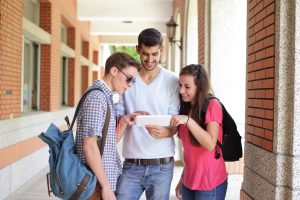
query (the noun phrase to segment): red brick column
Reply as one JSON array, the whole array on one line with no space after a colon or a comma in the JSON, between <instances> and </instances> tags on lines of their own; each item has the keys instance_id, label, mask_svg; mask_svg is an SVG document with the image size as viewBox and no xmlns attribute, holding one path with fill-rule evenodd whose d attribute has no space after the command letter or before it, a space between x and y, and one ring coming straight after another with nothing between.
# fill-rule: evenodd
<instances>
[{"instance_id":1,"label":"red brick column","mask_svg":"<svg viewBox=\"0 0 300 200\"><path fill-rule=\"evenodd\" d=\"M82 55L86 58L88 59L89 57L89 42L88 41L84 41L83 43L82 50Z\"/></svg>"},{"instance_id":2,"label":"red brick column","mask_svg":"<svg viewBox=\"0 0 300 200\"><path fill-rule=\"evenodd\" d=\"M21 95L22 56L22 36L23 0L17 0L13 1L9 0L1 0L0 3L0 120L5 119L14 118L20 116L21 112Z\"/></svg>"},{"instance_id":3,"label":"red brick column","mask_svg":"<svg viewBox=\"0 0 300 200\"><path fill-rule=\"evenodd\" d=\"M83 66L81 66L81 75L82 79L81 94L83 94L89 86L90 85L89 80L89 66L85 65ZM93 60L92 56L93 56L92 52L90 55L90 45L89 41L83 41L82 51L82 55L87 59L91 61ZM91 54L91 59L90 57Z\"/></svg>"},{"instance_id":4,"label":"red brick column","mask_svg":"<svg viewBox=\"0 0 300 200\"><path fill-rule=\"evenodd\" d=\"M60 28L61 20L57 2L53 1L52 3L48 2L40 2L40 27L46 31L51 34L51 45L41 45L41 53L40 78L41 76L40 85L40 109L45 111L49 111L58 110L60 107L60 90L60 67L61 69L60 60Z\"/></svg>"},{"instance_id":5,"label":"red brick column","mask_svg":"<svg viewBox=\"0 0 300 200\"><path fill-rule=\"evenodd\" d=\"M89 85L89 67L87 66L81 66L82 80L82 91L81 89L82 94L85 92Z\"/></svg>"},{"instance_id":6,"label":"red brick column","mask_svg":"<svg viewBox=\"0 0 300 200\"><path fill-rule=\"evenodd\" d=\"M98 57L99 55L98 51L93 51L93 63L97 65L98 65L99 61Z\"/></svg>"},{"instance_id":7,"label":"red brick column","mask_svg":"<svg viewBox=\"0 0 300 200\"><path fill-rule=\"evenodd\" d=\"M68 101L67 105L70 106L75 106L75 58L69 58L68 61ZM68 34L67 39L67 45L71 48L75 50L76 38L76 31L74 27L69 27L67 33Z\"/></svg>"},{"instance_id":8,"label":"red brick column","mask_svg":"<svg viewBox=\"0 0 300 200\"><path fill-rule=\"evenodd\" d=\"M66 105L71 106L75 106L75 75L75 59L73 58L69 58L68 61L68 104Z\"/></svg>"},{"instance_id":9,"label":"red brick column","mask_svg":"<svg viewBox=\"0 0 300 200\"><path fill-rule=\"evenodd\" d=\"M274 84L275 50L275 0L271 0L267 1L261 1L257 4L256 1L251 1L248 5L248 39L247 44L248 48L247 53L247 92L246 96L247 100L246 109L247 107L246 118L246 141L269 151L272 151L273 143L274 97Z\"/></svg>"},{"instance_id":10,"label":"red brick column","mask_svg":"<svg viewBox=\"0 0 300 200\"><path fill-rule=\"evenodd\" d=\"M247 28L248 32L247 47L247 68L246 103L246 130L245 137L246 143L250 143L258 147L271 152L273 151L274 112L274 92L275 84L274 82L275 74L275 0L255 1L248 1L248 19ZM241 189L241 200L248 200L252 199L251 194ZM245 154L247 157L247 150Z\"/></svg>"},{"instance_id":11,"label":"red brick column","mask_svg":"<svg viewBox=\"0 0 300 200\"><path fill-rule=\"evenodd\" d=\"M205 40L204 42L205 34L205 0L199 0L198 3L198 62L202 64L206 63L205 62L204 57L205 59L205 53L204 55L205 49Z\"/></svg>"},{"instance_id":12,"label":"red brick column","mask_svg":"<svg viewBox=\"0 0 300 200\"><path fill-rule=\"evenodd\" d=\"M98 71L93 71L92 75L92 79L93 81L98 80Z\"/></svg>"}]
</instances>

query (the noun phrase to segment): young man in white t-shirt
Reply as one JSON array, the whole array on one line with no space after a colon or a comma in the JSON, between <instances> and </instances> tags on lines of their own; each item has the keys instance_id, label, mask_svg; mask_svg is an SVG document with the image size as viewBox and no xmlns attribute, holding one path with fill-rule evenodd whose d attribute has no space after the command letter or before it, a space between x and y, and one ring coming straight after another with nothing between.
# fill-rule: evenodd
<instances>
[{"instance_id":1,"label":"young man in white t-shirt","mask_svg":"<svg viewBox=\"0 0 300 200\"><path fill-rule=\"evenodd\" d=\"M117 200L126 200L139 199L143 192L145 191L147 199L164 200L169 200L170 187L173 176L174 162L173 156L175 151L175 145L173 137L177 130L176 127L165 127L153 125L144 127L139 127L134 125L126 128L123 140L123 149L122 153L125 160L123 166L123 172L118 180L116 194ZM132 113L137 112L141 114L145 113L153 115L173 115L178 114L179 108L178 75L159 66L159 60L163 50L163 39L161 33L155 29L150 28L142 31L139 35L138 40L137 51L140 56L142 66L137 77L135 86L131 88L122 96L118 105L118 114L122 116L128 113Z\"/></svg>"}]
</instances>

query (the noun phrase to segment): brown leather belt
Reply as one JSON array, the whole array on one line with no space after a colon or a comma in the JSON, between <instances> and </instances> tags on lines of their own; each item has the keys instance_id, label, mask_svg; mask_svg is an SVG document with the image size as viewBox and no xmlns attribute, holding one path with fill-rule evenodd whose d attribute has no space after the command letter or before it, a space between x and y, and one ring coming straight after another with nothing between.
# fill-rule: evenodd
<instances>
[{"instance_id":1,"label":"brown leather belt","mask_svg":"<svg viewBox=\"0 0 300 200\"><path fill-rule=\"evenodd\" d=\"M166 164L172 161L173 161L173 157L168 157L164 158L150 159L125 159L126 162L132 163L140 165L153 165L162 164Z\"/></svg>"}]
</instances>

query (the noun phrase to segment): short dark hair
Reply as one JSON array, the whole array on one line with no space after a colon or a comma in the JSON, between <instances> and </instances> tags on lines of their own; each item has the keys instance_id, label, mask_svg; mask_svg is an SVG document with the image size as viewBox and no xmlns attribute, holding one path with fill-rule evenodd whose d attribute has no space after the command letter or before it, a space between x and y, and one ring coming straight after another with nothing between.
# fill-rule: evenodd
<instances>
[{"instance_id":1,"label":"short dark hair","mask_svg":"<svg viewBox=\"0 0 300 200\"><path fill-rule=\"evenodd\" d=\"M138 39L138 48L141 48L141 45L143 45L147 47L150 47L158 45L161 47L162 47L163 43L163 38L161 33L157 30L153 28L149 28L145 29L139 34Z\"/></svg>"},{"instance_id":2,"label":"short dark hair","mask_svg":"<svg viewBox=\"0 0 300 200\"><path fill-rule=\"evenodd\" d=\"M115 52L117 53L113 53L111 56L110 55L106 61L105 66L105 75L109 73L110 69L115 66L121 69L125 68L129 66L132 66L138 69L139 71L140 67L140 63L136 61L133 57L126 53L120 52Z\"/></svg>"}]
</instances>

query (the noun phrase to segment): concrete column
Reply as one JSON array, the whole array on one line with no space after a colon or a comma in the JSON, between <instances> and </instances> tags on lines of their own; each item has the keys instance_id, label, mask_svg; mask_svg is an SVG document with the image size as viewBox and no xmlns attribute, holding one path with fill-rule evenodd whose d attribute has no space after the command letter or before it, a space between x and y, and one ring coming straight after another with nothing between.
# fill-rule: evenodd
<instances>
[{"instance_id":1,"label":"concrete column","mask_svg":"<svg viewBox=\"0 0 300 200\"><path fill-rule=\"evenodd\" d=\"M276 77L275 108L278 108L275 112L274 137L274 152L276 156L275 187L275 199L299 199L300 195L300 119L300 24L300 1L276 0L276 14L276 45Z\"/></svg>"}]
</instances>

